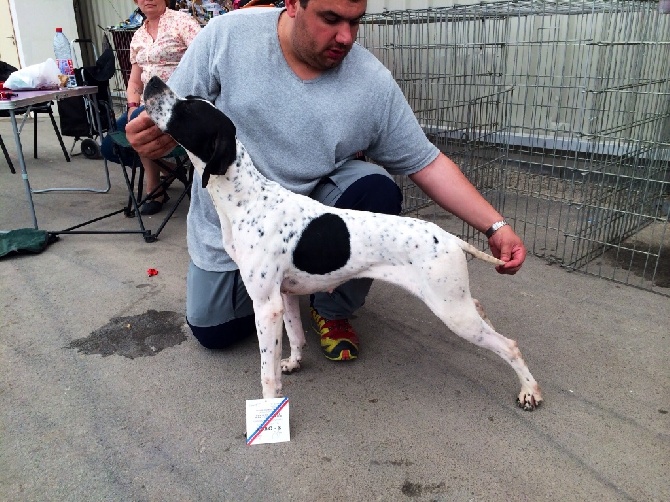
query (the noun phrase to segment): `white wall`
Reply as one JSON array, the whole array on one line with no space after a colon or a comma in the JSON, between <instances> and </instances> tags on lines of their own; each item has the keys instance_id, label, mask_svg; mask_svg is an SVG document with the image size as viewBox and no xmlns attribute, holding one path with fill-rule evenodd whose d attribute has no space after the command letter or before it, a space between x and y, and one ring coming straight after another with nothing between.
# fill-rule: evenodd
<instances>
[{"instance_id":1,"label":"white wall","mask_svg":"<svg viewBox=\"0 0 670 502\"><path fill-rule=\"evenodd\" d=\"M22 67L43 62L49 57L53 58L53 40L56 27L61 27L68 38L72 40L78 37L73 6L73 0L10 0L10 5L14 18L19 57Z\"/></svg>"}]
</instances>

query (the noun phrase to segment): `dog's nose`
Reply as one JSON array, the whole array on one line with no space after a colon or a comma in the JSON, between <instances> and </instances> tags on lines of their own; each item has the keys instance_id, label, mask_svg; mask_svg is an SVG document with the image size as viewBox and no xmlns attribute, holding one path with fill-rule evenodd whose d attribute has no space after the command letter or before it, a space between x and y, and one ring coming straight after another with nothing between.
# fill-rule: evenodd
<instances>
[{"instance_id":1,"label":"dog's nose","mask_svg":"<svg viewBox=\"0 0 670 502\"><path fill-rule=\"evenodd\" d=\"M149 81L146 86L144 93L144 97L145 101L154 95L158 94L163 91L167 87L165 83L158 77L154 75Z\"/></svg>"}]
</instances>

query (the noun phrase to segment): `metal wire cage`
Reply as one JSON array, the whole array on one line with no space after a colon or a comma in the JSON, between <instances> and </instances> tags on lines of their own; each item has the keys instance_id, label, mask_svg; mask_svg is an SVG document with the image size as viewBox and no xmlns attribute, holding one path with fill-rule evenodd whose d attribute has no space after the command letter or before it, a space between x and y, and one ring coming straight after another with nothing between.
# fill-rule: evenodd
<instances>
[{"instance_id":1,"label":"metal wire cage","mask_svg":"<svg viewBox=\"0 0 670 502\"><path fill-rule=\"evenodd\" d=\"M114 80L112 90L115 95L122 97L122 101L125 102L125 93L130 75L131 71L130 54L130 43L137 28L119 28L117 29L109 29L113 43L112 48L116 57L117 66Z\"/></svg>"},{"instance_id":2,"label":"metal wire cage","mask_svg":"<svg viewBox=\"0 0 670 502\"><path fill-rule=\"evenodd\" d=\"M359 42L372 51L392 72L429 137L457 162L484 195L512 222L533 253L572 270L579 270L670 296L670 34L670 15L663 14L657 2L626 0L617 1L519 0L427 9L386 12L364 17L359 32ZM479 239L478 233L465 225L460 233L469 240ZM412 193L417 208L429 204L425 196ZM440 218L439 210L423 216ZM406 193L417 188L404 184Z\"/></svg>"}]
</instances>

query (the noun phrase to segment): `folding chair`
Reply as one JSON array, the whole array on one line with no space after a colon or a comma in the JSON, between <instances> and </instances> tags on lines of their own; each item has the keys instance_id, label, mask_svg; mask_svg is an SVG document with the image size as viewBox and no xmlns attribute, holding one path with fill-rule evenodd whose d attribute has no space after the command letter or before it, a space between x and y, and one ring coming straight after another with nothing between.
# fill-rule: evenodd
<instances>
[{"instance_id":1,"label":"folding chair","mask_svg":"<svg viewBox=\"0 0 670 502\"><path fill-rule=\"evenodd\" d=\"M122 234L137 233L141 234L146 242L155 242L157 238L184 198L190 196L193 174L193 167L184 149L180 145L173 149L168 155L156 161L167 175L161 178L161 182L158 187L148 194L143 195L144 168L139 160L139 156L133 152L133 163L125 166L121 149L133 149L123 131L117 131L108 133L113 141L115 150L121 161L121 166L128 191L128 199L126 205L120 209L61 231L50 233L57 234ZM184 187L175 203L164 217L155 231L147 229L140 210L143 205L150 200L153 195L167 189L175 179L180 181ZM87 231L78 229L84 226L122 213L128 218L136 217L139 229L134 229L111 231ZM173 160L175 164L173 166L169 165Z\"/></svg>"},{"instance_id":2,"label":"folding chair","mask_svg":"<svg viewBox=\"0 0 670 502\"><path fill-rule=\"evenodd\" d=\"M14 167L8 152L2 139L2 137L0 134L0 148L2 151L9 167L10 171L12 174L16 174L16 171Z\"/></svg>"},{"instance_id":3,"label":"folding chair","mask_svg":"<svg viewBox=\"0 0 670 502\"><path fill-rule=\"evenodd\" d=\"M62 136L55 120L52 109L53 102L48 102L35 105L32 106L31 110L34 115L34 158L37 159L37 114L42 113L48 114L64 155L67 162L70 162L70 158L63 141Z\"/></svg>"},{"instance_id":4,"label":"folding chair","mask_svg":"<svg viewBox=\"0 0 670 502\"><path fill-rule=\"evenodd\" d=\"M128 217L136 216L146 242L154 242L184 198L190 195L190 189L192 184L193 168L185 150L179 145L163 158L155 161L166 175L161 177L161 182L155 189L143 196L144 174L144 168L139 160L139 156L133 155L133 163L127 167L123 162L123 157L120 150L124 148L133 150L124 132L118 131L110 133L120 159L129 194L128 201L123 213ZM177 200L153 234L145 228L140 208L156 194L167 189L176 179L185 185ZM166 161L175 161L175 166L171 167Z\"/></svg>"}]
</instances>

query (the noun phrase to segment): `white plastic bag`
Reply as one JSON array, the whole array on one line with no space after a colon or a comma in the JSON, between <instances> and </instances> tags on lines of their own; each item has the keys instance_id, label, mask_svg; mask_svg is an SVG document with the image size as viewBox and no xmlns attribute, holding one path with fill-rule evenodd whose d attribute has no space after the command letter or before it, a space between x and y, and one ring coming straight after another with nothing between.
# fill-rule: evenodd
<instances>
[{"instance_id":1,"label":"white plastic bag","mask_svg":"<svg viewBox=\"0 0 670 502\"><path fill-rule=\"evenodd\" d=\"M44 62L26 67L11 73L3 85L6 89L17 90L45 89L58 88L60 84L59 76L60 72L54 60L50 58Z\"/></svg>"}]
</instances>

